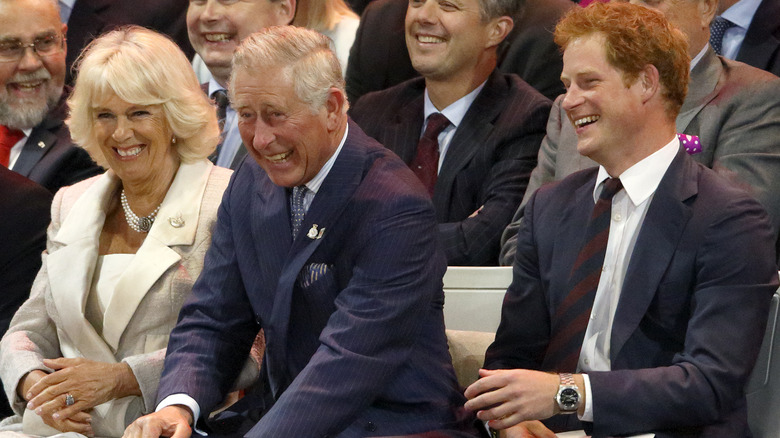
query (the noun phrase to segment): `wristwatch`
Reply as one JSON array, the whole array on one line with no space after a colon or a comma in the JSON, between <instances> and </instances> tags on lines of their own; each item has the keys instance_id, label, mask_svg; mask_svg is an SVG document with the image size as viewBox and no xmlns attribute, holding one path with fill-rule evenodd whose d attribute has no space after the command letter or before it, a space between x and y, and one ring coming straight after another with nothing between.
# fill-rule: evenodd
<instances>
[{"instance_id":1,"label":"wristwatch","mask_svg":"<svg viewBox=\"0 0 780 438\"><path fill-rule=\"evenodd\" d=\"M576 413L580 405L582 398L582 394L577 386L572 374L568 373L563 373L559 375L560 380L559 389L554 399L558 407L561 414L571 414Z\"/></svg>"}]
</instances>

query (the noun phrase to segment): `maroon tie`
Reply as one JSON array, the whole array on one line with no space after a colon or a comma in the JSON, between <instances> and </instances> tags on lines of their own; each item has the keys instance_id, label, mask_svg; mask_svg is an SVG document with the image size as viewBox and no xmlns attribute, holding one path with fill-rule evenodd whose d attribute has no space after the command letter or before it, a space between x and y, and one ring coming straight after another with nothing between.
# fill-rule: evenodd
<instances>
[{"instance_id":1,"label":"maroon tie","mask_svg":"<svg viewBox=\"0 0 780 438\"><path fill-rule=\"evenodd\" d=\"M25 136L22 131L15 129L11 129L4 126L0 125L0 165L7 167L9 167L10 151L17 142Z\"/></svg>"},{"instance_id":2,"label":"maroon tie","mask_svg":"<svg viewBox=\"0 0 780 438\"><path fill-rule=\"evenodd\" d=\"M559 305L551 320L552 328L551 339L546 352L542 370L561 372L575 372L603 265L609 233L612 200L613 196L623 188L621 181L616 178L609 178L605 182L589 220L583 245L572 268L569 279L569 293Z\"/></svg>"},{"instance_id":3,"label":"maroon tie","mask_svg":"<svg viewBox=\"0 0 780 438\"><path fill-rule=\"evenodd\" d=\"M429 116L426 128L418 143L415 159L409 164L411 168L427 189L430 196L432 197L437 179L439 155L438 135L451 123L442 113L434 113Z\"/></svg>"}]
</instances>

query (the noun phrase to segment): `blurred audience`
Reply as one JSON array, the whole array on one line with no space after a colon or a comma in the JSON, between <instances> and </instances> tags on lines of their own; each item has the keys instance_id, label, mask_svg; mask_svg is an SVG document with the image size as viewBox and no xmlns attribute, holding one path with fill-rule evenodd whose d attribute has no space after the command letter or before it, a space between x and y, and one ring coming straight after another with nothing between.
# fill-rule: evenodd
<instances>
[{"instance_id":1,"label":"blurred audience","mask_svg":"<svg viewBox=\"0 0 780 438\"><path fill-rule=\"evenodd\" d=\"M497 48L512 30L513 20L522 5L518 0L464 0L457 9L436 0L411 0L405 18L405 36L412 64L422 76L382 91L366 94L356 102L350 114L366 133L400 156L422 180L432 198L439 224L439 235L450 265L496 265L501 233L509 222L525 191L530 173L536 164L536 157L550 110L550 101L516 75L501 73L497 68Z\"/></svg>"},{"instance_id":2,"label":"blurred audience","mask_svg":"<svg viewBox=\"0 0 780 438\"><path fill-rule=\"evenodd\" d=\"M214 166L205 158L213 151L219 136L215 110L201 90L184 53L167 37L139 27L129 27L107 33L92 42L83 55L75 87L69 99L70 115L68 122L73 136L108 172L56 192L43 265L33 285L31 295L15 315L0 347L0 375L17 417L10 428L36 436L72 431L91 436L120 436L129 422L153 409L169 333L175 324L180 308L200 272L216 218L217 209L231 172Z\"/></svg>"},{"instance_id":3,"label":"blurred audience","mask_svg":"<svg viewBox=\"0 0 780 438\"><path fill-rule=\"evenodd\" d=\"M346 72L349 54L355 38L355 34L360 22L358 15L353 12L343 0L297 0L297 10L293 25L309 28L327 36L333 41L336 55L342 67L342 72Z\"/></svg>"},{"instance_id":4,"label":"blurred audience","mask_svg":"<svg viewBox=\"0 0 780 438\"><path fill-rule=\"evenodd\" d=\"M198 63L202 62L208 69L209 79L201 82L204 89L217 105L217 112L222 136L215 152L208 158L218 166L235 169L245 157L247 152L242 142L238 129L238 118L234 109L230 106L227 95L228 80L230 73L233 53L241 40L251 34L270 26L285 25L291 23L295 14L295 0L248 0L237 2L227 2L219 0L202 0L190 2L187 14L187 26L190 40L198 56L193 63L197 72Z\"/></svg>"},{"instance_id":5,"label":"blurred audience","mask_svg":"<svg viewBox=\"0 0 780 438\"><path fill-rule=\"evenodd\" d=\"M42 185L52 192L56 192L60 187L71 184L102 172L85 151L73 145L68 130L62 121L66 115L64 84L66 71L66 45L64 37L66 26L60 23L56 2L52 0L1 0L0 5L0 164Z\"/></svg>"},{"instance_id":6,"label":"blurred audience","mask_svg":"<svg viewBox=\"0 0 780 438\"><path fill-rule=\"evenodd\" d=\"M667 15L672 24L683 31L689 39L689 55L692 60L687 96L676 121L678 133L698 136L700 147L692 151L694 159L728 178L754 195L770 213L776 234L780 226L780 197L777 192L780 185L780 79L762 70L717 56L709 44L710 24L717 7L717 0L659 0L651 3ZM547 126L547 135L542 143L538 164L531 177L528 190L512 221L502 237L501 264L511 265L515 248L515 238L525 204L536 189L547 182L561 179L575 171L596 165L594 161L578 153L575 128L562 107L562 97L555 101Z\"/></svg>"},{"instance_id":7,"label":"blurred audience","mask_svg":"<svg viewBox=\"0 0 780 438\"><path fill-rule=\"evenodd\" d=\"M711 24L711 43L716 52L728 59L737 60L780 76L780 0L720 0L717 15Z\"/></svg>"},{"instance_id":8,"label":"blurred audience","mask_svg":"<svg viewBox=\"0 0 780 438\"><path fill-rule=\"evenodd\" d=\"M0 302L0 338L7 331L12 317L22 303L29 297L31 285L41 265L41 252L45 249L46 237L46 228L49 223L52 194L39 185L20 175L0 166L0 239L3 243L3 249L0 253L0 289L3 293L3 298ZM0 395L0 418L5 418L13 414L6 397Z\"/></svg>"},{"instance_id":9,"label":"blurred audience","mask_svg":"<svg viewBox=\"0 0 780 438\"><path fill-rule=\"evenodd\" d=\"M144 0L122 1L98 0L51 0L59 4L62 21L68 25L66 36L69 48L66 60L67 72L66 83L72 84L74 80L72 67L77 57L92 39L107 31L123 25L135 24L169 35L190 58L194 52L188 40L185 19L188 0Z\"/></svg>"}]
</instances>

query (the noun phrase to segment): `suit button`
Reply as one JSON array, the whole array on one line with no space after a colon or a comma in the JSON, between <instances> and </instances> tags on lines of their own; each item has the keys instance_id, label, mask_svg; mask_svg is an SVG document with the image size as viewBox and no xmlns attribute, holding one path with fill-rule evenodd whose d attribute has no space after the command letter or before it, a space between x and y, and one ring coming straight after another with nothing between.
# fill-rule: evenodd
<instances>
[{"instance_id":1,"label":"suit button","mask_svg":"<svg viewBox=\"0 0 780 438\"><path fill-rule=\"evenodd\" d=\"M376 425L372 422L367 422L365 426L365 430L369 432L373 432L376 431Z\"/></svg>"}]
</instances>

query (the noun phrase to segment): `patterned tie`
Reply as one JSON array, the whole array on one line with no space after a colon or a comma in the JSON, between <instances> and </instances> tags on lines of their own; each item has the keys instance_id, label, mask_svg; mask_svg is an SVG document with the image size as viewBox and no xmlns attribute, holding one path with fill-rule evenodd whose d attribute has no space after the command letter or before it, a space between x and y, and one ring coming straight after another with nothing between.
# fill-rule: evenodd
<instances>
[{"instance_id":1,"label":"patterned tie","mask_svg":"<svg viewBox=\"0 0 780 438\"><path fill-rule=\"evenodd\" d=\"M227 108L229 104L229 100L225 89L221 89L212 93L212 98L215 102L217 107L216 112L217 115L220 133L220 140L214 152L209 158L215 164L219 155L225 135L224 129L226 118Z\"/></svg>"},{"instance_id":2,"label":"patterned tie","mask_svg":"<svg viewBox=\"0 0 780 438\"><path fill-rule=\"evenodd\" d=\"M9 166L10 152L14 145L25 136L22 131L15 129L11 129L4 126L0 125L0 165L7 167Z\"/></svg>"},{"instance_id":3,"label":"patterned tie","mask_svg":"<svg viewBox=\"0 0 780 438\"><path fill-rule=\"evenodd\" d=\"M585 243L579 253L569 278L569 293L559 305L552 319L552 332L542 369L560 372L575 372L603 265L610 228L612 197L624 187L618 178L609 178L605 183L590 217L585 237Z\"/></svg>"},{"instance_id":4,"label":"patterned tie","mask_svg":"<svg viewBox=\"0 0 780 438\"><path fill-rule=\"evenodd\" d=\"M306 212L304 202L305 195L308 191L307 186L297 186L292 189L291 200L291 224L293 241L299 232Z\"/></svg>"},{"instance_id":5,"label":"patterned tie","mask_svg":"<svg viewBox=\"0 0 780 438\"><path fill-rule=\"evenodd\" d=\"M722 55L722 43L725 32L732 27L736 26L736 24L720 16L719 16L714 19L710 25L711 34L710 37L710 43L714 50L718 55Z\"/></svg>"},{"instance_id":6,"label":"patterned tie","mask_svg":"<svg viewBox=\"0 0 780 438\"><path fill-rule=\"evenodd\" d=\"M433 113L428 118L427 126L417 145L416 155L410 166L413 171L423 183L428 190L429 195L432 197L437 179L438 170L439 152L438 135L451 123L442 113Z\"/></svg>"}]
</instances>

